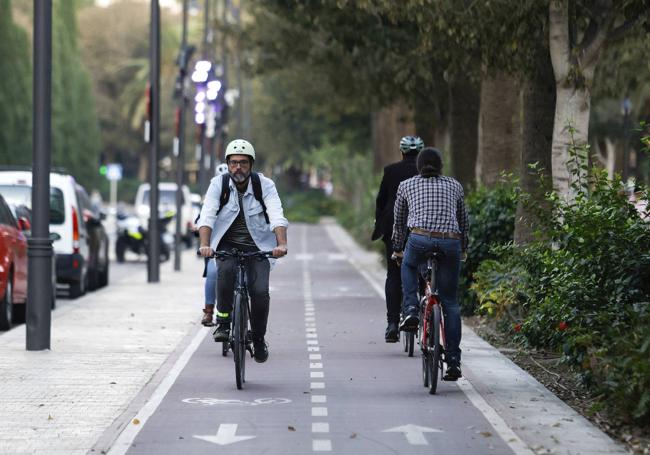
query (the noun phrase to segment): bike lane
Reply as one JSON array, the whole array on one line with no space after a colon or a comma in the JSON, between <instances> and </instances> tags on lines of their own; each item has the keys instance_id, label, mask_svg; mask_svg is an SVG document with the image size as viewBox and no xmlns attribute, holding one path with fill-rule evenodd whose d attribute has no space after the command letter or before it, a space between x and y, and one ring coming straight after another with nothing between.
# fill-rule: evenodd
<instances>
[{"instance_id":1,"label":"bike lane","mask_svg":"<svg viewBox=\"0 0 650 455\"><path fill-rule=\"evenodd\" d=\"M383 339L385 324L385 304L383 298L346 259L345 254L341 254L338 262L313 260L309 262L308 268L312 281L313 298L318 314L318 341L324 359L322 371L326 389L327 409L333 452L344 454L372 453L377 454L428 454L435 453L494 454L533 453L526 449L516 452L504 441L456 383L446 382L439 383L437 395L430 395L422 382L419 346L415 347L414 357L408 358L401 343L387 344ZM309 228L310 253L316 258L329 255L337 249L323 228Z\"/></svg>"},{"instance_id":2,"label":"bike lane","mask_svg":"<svg viewBox=\"0 0 650 455\"><path fill-rule=\"evenodd\" d=\"M246 357L246 383L243 390L236 390L232 354L221 356L221 345L213 342L208 329L201 329L194 339L196 350L187 354L187 364L181 365L178 375L146 420L132 421L122 436L130 430L133 436L119 439L108 454L200 454L216 450L225 454L301 454L319 452L343 454L417 454L432 453L495 454L532 453L526 450L514 452L455 383L441 383L435 396L430 396L421 381L421 362L417 348L414 357L408 358L401 344L384 344L385 306L383 299L347 260L346 253L338 250L323 227L299 225L293 228L290 237L290 256L278 262L271 276L271 307L268 335L270 358L265 364L258 364ZM197 286L203 285L197 276Z\"/></svg>"}]
</instances>

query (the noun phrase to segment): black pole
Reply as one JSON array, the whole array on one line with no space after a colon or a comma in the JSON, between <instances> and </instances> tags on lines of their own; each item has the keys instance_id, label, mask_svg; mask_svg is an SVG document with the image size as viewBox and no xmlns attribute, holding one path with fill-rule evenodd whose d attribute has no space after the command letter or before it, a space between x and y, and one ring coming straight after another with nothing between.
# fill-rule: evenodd
<instances>
[{"instance_id":1,"label":"black pole","mask_svg":"<svg viewBox=\"0 0 650 455\"><path fill-rule=\"evenodd\" d=\"M158 202L159 198L158 185L158 156L160 129L160 28L160 12L158 0L151 0L150 48L150 82L151 92L150 96L151 110L151 134L149 164L150 198L150 214L148 232L148 282L159 282L160 260L160 254L158 216Z\"/></svg>"},{"instance_id":2,"label":"black pole","mask_svg":"<svg viewBox=\"0 0 650 455\"><path fill-rule=\"evenodd\" d=\"M52 5L51 0L34 0L33 85L33 157L32 180L32 217L31 236L28 240L28 302L26 310L26 348L30 351L50 349L52 288L49 284L52 278L52 241L49 236L50 186L49 181L50 167L51 127L51 43Z\"/></svg>"},{"instance_id":3,"label":"black pole","mask_svg":"<svg viewBox=\"0 0 650 455\"><path fill-rule=\"evenodd\" d=\"M199 142L201 149L200 149L199 172L199 188L200 194L205 194L207 190L209 180L208 171L206 167L207 158L210 148L210 141L205 135L205 124L200 130L201 134ZM210 0L205 0L204 5L204 24L202 50L202 60L209 60L209 43L211 39L210 8Z\"/></svg>"},{"instance_id":4,"label":"black pole","mask_svg":"<svg viewBox=\"0 0 650 455\"><path fill-rule=\"evenodd\" d=\"M187 102L185 90L188 59L187 34L188 0L183 0L182 24L181 37L181 54L179 60L179 72L180 88L179 107L178 130L178 148L176 176L177 189L176 198L176 215L175 250L174 271L181 271L181 225L182 199L183 195L182 188L184 181L184 169L185 115Z\"/></svg>"}]
</instances>

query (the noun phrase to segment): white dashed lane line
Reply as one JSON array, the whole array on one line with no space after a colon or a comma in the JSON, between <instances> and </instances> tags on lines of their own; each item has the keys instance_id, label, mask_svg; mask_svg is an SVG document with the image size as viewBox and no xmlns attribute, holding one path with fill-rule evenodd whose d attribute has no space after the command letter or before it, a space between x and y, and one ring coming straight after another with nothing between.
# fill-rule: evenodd
<instances>
[{"instance_id":1,"label":"white dashed lane line","mask_svg":"<svg viewBox=\"0 0 650 455\"><path fill-rule=\"evenodd\" d=\"M321 379L325 378L323 360L318 343L318 337L314 303L312 298L311 279L309 268L309 261L303 261L303 290L305 310L305 335L309 360L309 367L310 379ZM325 389L325 382L310 382L311 400L312 434L314 435L312 441L312 451L317 452L332 452L332 444L331 439L325 439L331 429L326 419L328 417L327 398L322 392L312 393L316 390L321 391ZM306 226L302 231L301 241L302 253L306 256Z\"/></svg>"}]
</instances>

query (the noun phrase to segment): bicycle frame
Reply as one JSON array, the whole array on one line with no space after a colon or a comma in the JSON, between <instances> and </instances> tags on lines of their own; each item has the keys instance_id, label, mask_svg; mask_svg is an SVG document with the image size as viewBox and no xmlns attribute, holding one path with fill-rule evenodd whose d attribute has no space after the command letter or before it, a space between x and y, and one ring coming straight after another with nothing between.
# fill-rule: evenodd
<instances>
[{"instance_id":1,"label":"bicycle frame","mask_svg":"<svg viewBox=\"0 0 650 455\"><path fill-rule=\"evenodd\" d=\"M427 277L425 289L424 306L422 309L422 315L421 320L422 324L422 328L420 336L420 345L422 350L426 351L428 348L426 340L427 340L431 329L430 323L434 305L441 305L440 301L435 277L437 269L437 261L433 258L429 258L427 261ZM445 346L444 335L444 321L441 321L441 328L440 332L441 340L441 345Z\"/></svg>"}]
</instances>

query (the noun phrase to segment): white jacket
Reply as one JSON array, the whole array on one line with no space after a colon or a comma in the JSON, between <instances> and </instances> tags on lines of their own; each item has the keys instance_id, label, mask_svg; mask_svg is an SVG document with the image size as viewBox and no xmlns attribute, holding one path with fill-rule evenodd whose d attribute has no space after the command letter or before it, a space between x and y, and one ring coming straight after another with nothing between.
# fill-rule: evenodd
<instances>
[{"instance_id":1,"label":"white jacket","mask_svg":"<svg viewBox=\"0 0 650 455\"><path fill-rule=\"evenodd\" d=\"M252 238L261 251L271 251L277 244L276 237L273 230L278 227L288 227L288 221L284 216L281 201L273 181L259 173L263 197L270 223L266 223L261 204L255 199L251 179L243 196L243 206L245 221ZM204 200L198 222L198 227L206 226L212 229L210 244L211 248L216 249L220 241L239 213L239 206L236 187L232 179L228 180L231 193L227 204L216 214L219 207L219 199L221 194L222 176L215 176L211 181Z\"/></svg>"}]
</instances>

